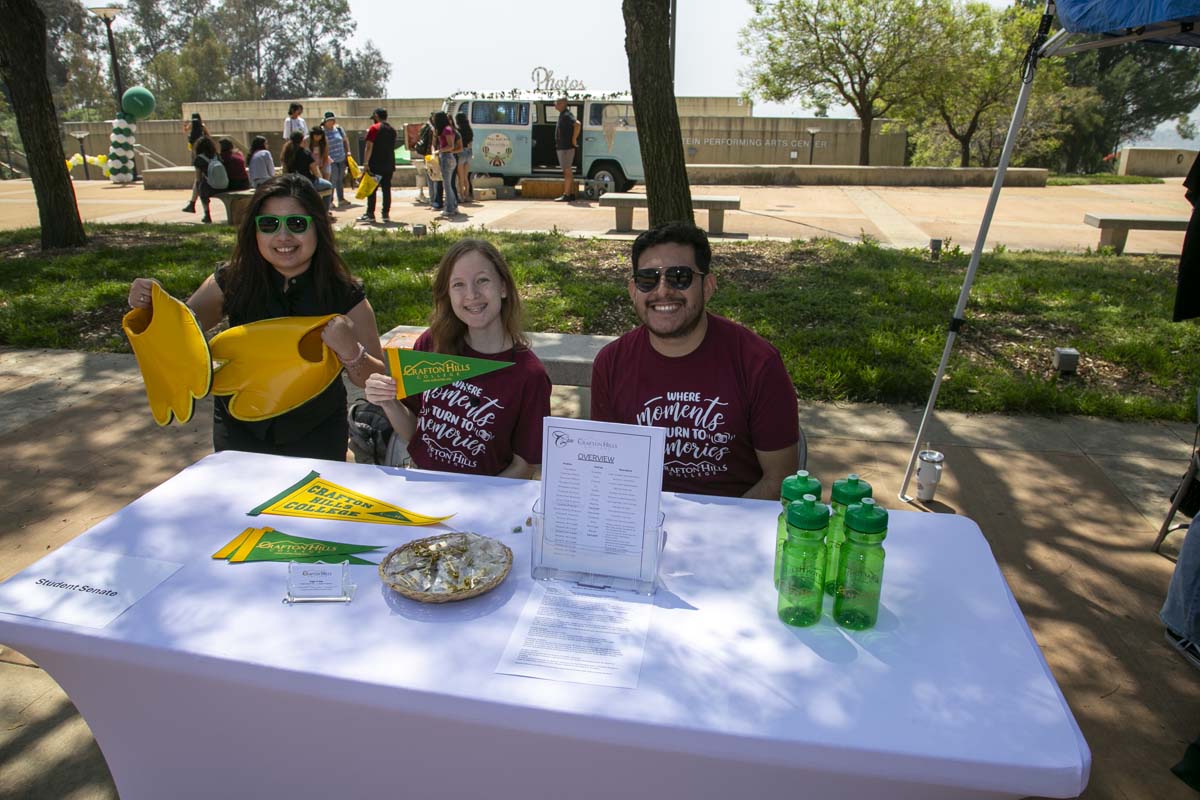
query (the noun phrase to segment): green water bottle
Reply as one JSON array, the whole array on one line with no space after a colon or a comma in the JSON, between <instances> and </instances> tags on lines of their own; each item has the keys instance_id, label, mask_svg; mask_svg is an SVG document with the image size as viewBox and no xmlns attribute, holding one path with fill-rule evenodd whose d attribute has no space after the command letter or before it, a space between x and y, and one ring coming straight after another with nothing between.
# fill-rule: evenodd
<instances>
[{"instance_id":1,"label":"green water bottle","mask_svg":"<svg viewBox=\"0 0 1200 800\"><path fill-rule=\"evenodd\" d=\"M774 571L774 585L778 590L779 584L783 544L787 534L787 510L790 504L800 499L806 494L812 494L820 501L822 489L821 482L806 470L799 470L793 475L786 477L781 483L781 500L782 510L778 516Z\"/></svg>"},{"instance_id":2,"label":"green water bottle","mask_svg":"<svg viewBox=\"0 0 1200 800\"><path fill-rule=\"evenodd\" d=\"M787 517L787 535L783 548L777 612L781 620L792 626L807 626L815 624L821 617L825 571L825 549L823 541L828 525L829 516L826 507L818 502L816 496L807 493L803 498L790 504Z\"/></svg>"},{"instance_id":3,"label":"green water bottle","mask_svg":"<svg viewBox=\"0 0 1200 800\"><path fill-rule=\"evenodd\" d=\"M829 531L826 538L827 554L827 568L826 593L836 597L837 582L839 573L840 553L845 538L843 530L846 510L850 505L872 495L872 486L856 474L851 474L846 478L835 481L831 491L831 505L833 513L829 526Z\"/></svg>"},{"instance_id":4,"label":"green water bottle","mask_svg":"<svg viewBox=\"0 0 1200 800\"><path fill-rule=\"evenodd\" d=\"M865 498L859 503L850 505L845 514L845 541L842 547L837 592L834 602L834 618L838 625L848 629L861 630L873 627L877 621L884 568L885 552L882 545L887 533L888 513L871 498Z\"/></svg>"}]
</instances>

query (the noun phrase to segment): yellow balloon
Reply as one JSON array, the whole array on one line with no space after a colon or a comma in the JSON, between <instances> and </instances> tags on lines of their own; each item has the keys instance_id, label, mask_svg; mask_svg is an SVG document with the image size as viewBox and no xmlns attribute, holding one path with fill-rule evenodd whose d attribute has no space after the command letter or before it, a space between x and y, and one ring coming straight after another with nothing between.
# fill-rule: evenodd
<instances>
[{"instance_id":1,"label":"yellow balloon","mask_svg":"<svg viewBox=\"0 0 1200 800\"><path fill-rule=\"evenodd\" d=\"M321 339L321 330L336 314L317 317L288 317L264 320L228 329L215 336L210 343L213 359L222 363L214 373L212 392L217 395L230 396L229 411L236 419L251 422L273 418L296 408L320 394L339 376L342 365L336 355Z\"/></svg>"},{"instance_id":2,"label":"yellow balloon","mask_svg":"<svg viewBox=\"0 0 1200 800\"><path fill-rule=\"evenodd\" d=\"M194 401L207 395L212 381L212 366L208 344L194 315L187 306L154 283L152 290L152 307L148 309L133 309L123 317L122 326L135 354L146 388L149 404L155 420L160 426L169 425L173 416L181 423L189 421L194 413Z\"/></svg>"}]
</instances>

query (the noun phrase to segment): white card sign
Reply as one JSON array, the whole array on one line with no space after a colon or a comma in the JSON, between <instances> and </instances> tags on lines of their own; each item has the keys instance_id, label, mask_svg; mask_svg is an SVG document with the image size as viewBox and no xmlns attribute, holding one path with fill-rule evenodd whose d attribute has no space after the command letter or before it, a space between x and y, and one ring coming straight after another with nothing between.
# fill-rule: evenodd
<instances>
[{"instance_id":1,"label":"white card sign","mask_svg":"<svg viewBox=\"0 0 1200 800\"><path fill-rule=\"evenodd\" d=\"M64 546L0 584L0 612L102 629L178 570L182 564L69 546Z\"/></svg>"}]
</instances>

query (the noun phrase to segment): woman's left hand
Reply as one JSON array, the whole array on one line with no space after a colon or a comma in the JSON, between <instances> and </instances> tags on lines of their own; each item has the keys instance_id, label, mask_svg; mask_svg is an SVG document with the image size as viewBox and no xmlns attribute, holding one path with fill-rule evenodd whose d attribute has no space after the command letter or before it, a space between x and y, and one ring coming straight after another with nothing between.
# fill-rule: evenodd
<instances>
[{"instance_id":1,"label":"woman's left hand","mask_svg":"<svg viewBox=\"0 0 1200 800\"><path fill-rule=\"evenodd\" d=\"M343 363L354 359L358 356L359 342L355 334L354 323L346 315L338 315L329 321L322 330L321 336L324 343L333 350L335 354Z\"/></svg>"}]
</instances>

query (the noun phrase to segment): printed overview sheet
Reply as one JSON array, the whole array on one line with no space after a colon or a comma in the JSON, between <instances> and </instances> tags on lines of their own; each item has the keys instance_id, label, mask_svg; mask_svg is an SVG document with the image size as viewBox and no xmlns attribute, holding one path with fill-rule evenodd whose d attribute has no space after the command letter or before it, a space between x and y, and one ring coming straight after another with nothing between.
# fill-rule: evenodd
<instances>
[{"instance_id":1,"label":"printed overview sheet","mask_svg":"<svg viewBox=\"0 0 1200 800\"><path fill-rule=\"evenodd\" d=\"M546 417L543 430L542 503L545 531L542 565L558 569L630 578L639 576L643 560L657 545L646 541L646 532L655 530L659 523L665 431L661 428Z\"/></svg>"},{"instance_id":2,"label":"printed overview sheet","mask_svg":"<svg viewBox=\"0 0 1200 800\"><path fill-rule=\"evenodd\" d=\"M568 682L628 688L637 688L653 604L649 597L621 591L584 589L557 583L535 584L495 671L500 673Z\"/></svg>"},{"instance_id":3,"label":"printed overview sheet","mask_svg":"<svg viewBox=\"0 0 1200 800\"><path fill-rule=\"evenodd\" d=\"M0 612L102 629L183 566L177 563L92 550L80 547L64 546L0 584Z\"/></svg>"}]
</instances>

